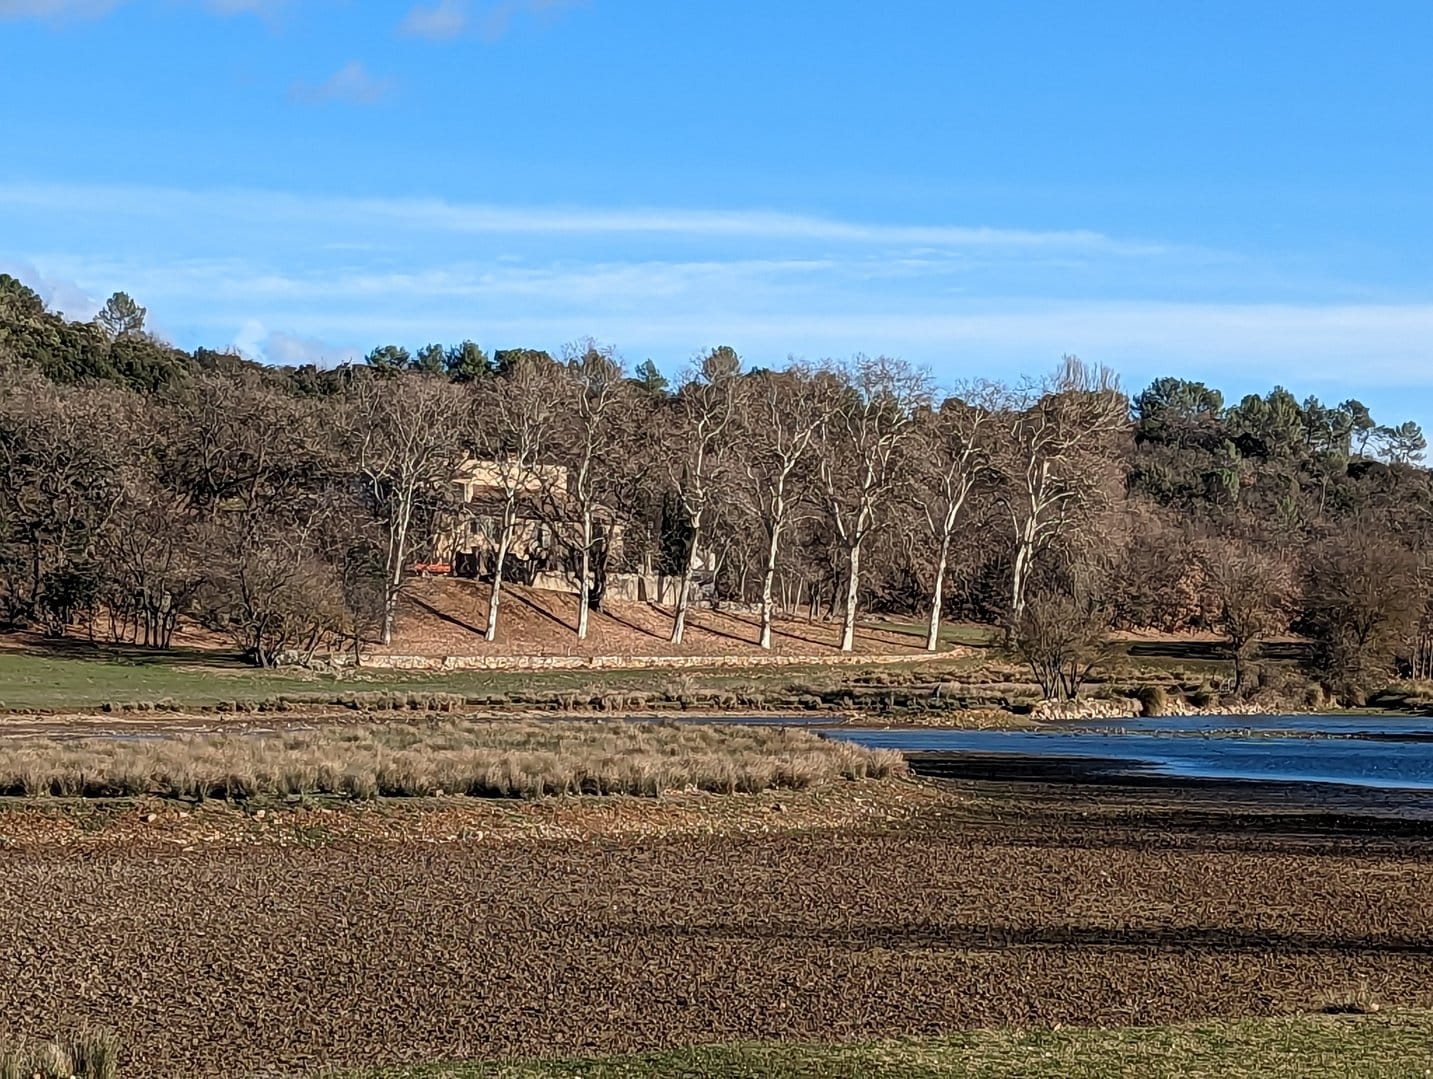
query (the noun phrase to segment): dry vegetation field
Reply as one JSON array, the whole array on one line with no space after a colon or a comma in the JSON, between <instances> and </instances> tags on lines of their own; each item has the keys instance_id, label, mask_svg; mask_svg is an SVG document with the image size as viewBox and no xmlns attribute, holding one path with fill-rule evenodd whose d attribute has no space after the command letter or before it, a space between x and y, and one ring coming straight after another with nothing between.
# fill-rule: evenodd
<instances>
[{"instance_id":1,"label":"dry vegetation field","mask_svg":"<svg viewBox=\"0 0 1433 1079\"><path fill-rule=\"evenodd\" d=\"M169 736L129 736L67 740L37 738L0 741L0 796L77 798L156 797L192 800L324 796L358 799L455 795L495 798L621 794L651 796L688 789L726 793L755 792L771 788L803 789L839 779L885 778L905 773L905 761L899 753L864 748L792 728L660 723L557 721L510 722L431 718L420 722L320 727L312 730Z\"/></svg>"},{"instance_id":2,"label":"dry vegetation field","mask_svg":"<svg viewBox=\"0 0 1433 1079\"><path fill-rule=\"evenodd\" d=\"M81 1018L124 1034L124 1076L287 1074L458 1061L591 1058L636 1052L698 1062L686 1075L728 1075L711 1061L796 1061L784 1074L943 1074L938 1068L897 1069L886 1046L887 1071L862 1071L858 1049L805 1050L807 1061L856 1061L843 1071L802 1065L800 1050L729 1050L736 1058L677 1052L692 1045L837 1045L919 1037L938 1061L986 1061L991 1067L944 1074L1055 1074L994 1067L1036 1052L1035 1062L1104 1059L1072 1026L1126 1027L1228 1017L1306 1016L1380 1003L1380 1016L1433 1006L1433 860L1428 829L1234 804L1226 793L1197 803L1166 791L1157 804L1109 790L1013 799L978 787L851 783L805 792L647 799L556 799L508 804L463 800L432 812L377 806L329 814L302 807L255 820L232 807L94 823L37 828L28 814L0 811L0 1012L11 1032L46 1036ZM1206 1036L1167 1034L1167 1060L1229 1060L1225 1037L1259 1045L1267 1059L1373 1040L1363 1058L1388 1067L1343 1074L1423 1074L1428 1044L1405 1025L1330 1027L1320 1017L1267 1028L1205 1025ZM1115 1060L1139 1060L1136 1035L1107 1034ZM369 823L326 831L282 824L286 817ZM668 1069L621 1063L597 1074L672 1074ZM1123 1074L1202 1074L1171 1067ZM412 1074L488 1075L485 1068ZM213 829L209 812L242 823ZM1289 1067L1250 1074L1311 1074ZM543 1075L541 1066L499 1073Z\"/></svg>"}]
</instances>

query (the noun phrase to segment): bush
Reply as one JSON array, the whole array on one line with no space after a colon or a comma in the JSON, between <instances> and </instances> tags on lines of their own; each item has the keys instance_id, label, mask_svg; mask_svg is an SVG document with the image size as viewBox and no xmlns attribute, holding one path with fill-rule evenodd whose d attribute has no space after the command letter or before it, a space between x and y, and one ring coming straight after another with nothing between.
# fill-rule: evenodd
<instances>
[{"instance_id":1,"label":"bush","mask_svg":"<svg viewBox=\"0 0 1433 1079\"><path fill-rule=\"evenodd\" d=\"M1141 704L1141 715L1149 717L1157 717L1166 715L1168 708L1168 699L1167 694L1163 686L1146 684L1137 687L1132 695Z\"/></svg>"},{"instance_id":2,"label":"bush","mask_svg":"<svg viewBox=\"0 0 1433 1079\"><path fill-rule=\"evenodd\" d=\"M118 1074L118 1042L114 1036L104 1032L82 1030L48 1042L37 1042L22 1040L0 1044L0 1079L115 1079Z\"/></svg>"},{"instance_id":3,"label":"bush","mask_svg":"<svg viewBox=\"0 0 1433 1079\"><path fill-rule=\"evenodd\" d=\"M1194 708L1205 709L1217 706L1220 700L1219 696L1211 687L1204 685L1189 694L1188 701Z\"/></svg>"},{"instance_id":4,"label":"bush","mask_svg":"<svg viewBox=\"0 0 1433 1079\"><path fill-rule=\"evenodd\" d=\"M1074 700L1082 683L1088 678L1096 664L1107 658L1110 650L1107 615L1091 599L1057 591L1030 593L1023 610L1010 627L1009 641L1014 651L1027 663L1046 700Z\"/></svg>"}]
</instances>

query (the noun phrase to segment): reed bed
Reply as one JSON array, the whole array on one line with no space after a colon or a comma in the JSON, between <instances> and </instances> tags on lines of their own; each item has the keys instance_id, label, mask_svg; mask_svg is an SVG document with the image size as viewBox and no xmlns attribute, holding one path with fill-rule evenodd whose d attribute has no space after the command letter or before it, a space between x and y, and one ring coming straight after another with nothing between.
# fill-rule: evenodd
<instances>
[{"instance_id":1,"label":"reed bed","mask_svg":"<svg viewBox=\"0 0 1433 1079\"><path fill-rule=\"evenodd\" d=\"M107 1032L91 1031L86 1029L64 1035L53 1040L11 1039L0 1041L0 1079L116 1079L118 1072L118 1043L116 1038Z\"/></svg>"},{"instance_id":2,"label":"reed bed","mask_svg":"<svg viewBox=\"0 0 1433 1079\"><path fill-rule=\"evenodd\" d=\"M213 798L235 800L269 796L334 796L352 799L449 795L495 798L534 798L558 795L655 795L686 788L727 794L778 788L802 789L841 779L887 778L907 769L899 753L869 749L789 728L608 721L490 722L443 718L420 723L329 727L297 732L236 733L152 738L29 739L0 742L0 796L79 798L154 796L193 800Z\"/></svg>"}]
</instances>

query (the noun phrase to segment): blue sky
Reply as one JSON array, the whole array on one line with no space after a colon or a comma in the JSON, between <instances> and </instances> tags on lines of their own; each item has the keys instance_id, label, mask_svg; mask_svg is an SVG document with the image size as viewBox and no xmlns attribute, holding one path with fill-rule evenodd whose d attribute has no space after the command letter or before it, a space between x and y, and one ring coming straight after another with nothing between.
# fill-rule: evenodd
<instances>
[{"instance_id":1,"label":"blue sky","mask_svg":"<svg viewBox=\"0 0 1433 1079\"><path fill-rule=\"evenodd\" d=\"M475 339L487 347L550 347L589 334L674 371L700 349L728 342L754 363L882 351L928 365L943 378L1044 372L1068 351L1118 368L1132 388L1164 373L1206 379L1233 396L1277 383L1335 400L1357 393L1387 422L1413 417L1433 428L1433 140L1430 135L1432 4L1407 2L1008 3L691 0L0 0L6 153L0 159L0 263L76 318L122 287L150 308L153 327L181 345L233 346L277 362L336 361L379 344Z\"/></svg>"}]
</instances>

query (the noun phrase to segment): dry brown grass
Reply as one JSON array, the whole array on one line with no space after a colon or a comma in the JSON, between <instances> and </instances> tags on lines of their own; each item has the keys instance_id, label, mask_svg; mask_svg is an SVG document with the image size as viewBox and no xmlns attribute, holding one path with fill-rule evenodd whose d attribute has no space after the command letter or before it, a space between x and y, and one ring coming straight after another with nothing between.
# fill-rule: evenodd
<instances>
[{"instance_id":1,"label":"dry brown grass","mask_svg":"<svg viewBox=\"0 0 1433 1079\"><path fill-rule=\"evenodd\" d=\"M332 727L300 732L197 735L159 738L27 739L0 744L0 794L30 797L119 797L151 795L187 799L325 795L362 799L443 794L485 797L534 797L575 794L655 796L669 790L694 789L723 793L753 792L771 788L801 789L840 779L882 778L905 772L904 758L892 751L875 751L788 728L589 721L503 722L436 719L423 723Z\"/></svg>"},{"instance_id":2,"label":"dry brown grass","mask_svg":"<svg viewBox=\"0 0 1433 1079\"><path fill-rule=\"evenodd\" d=\"M39 1041L24 1039L0 1042L0 1079L115 1079L118 1073L118 1042L109 1033L84 1030L49 1041Z\"/></svg>"}]
</instances>

